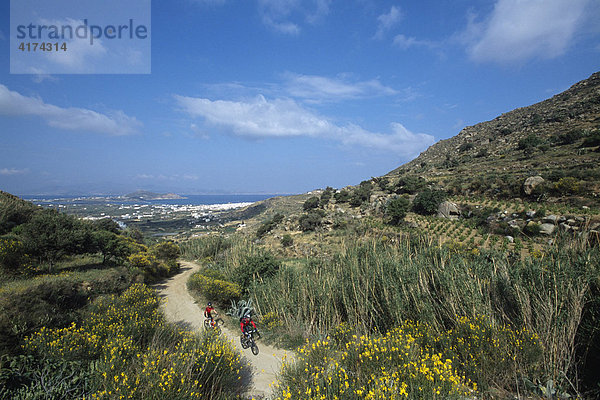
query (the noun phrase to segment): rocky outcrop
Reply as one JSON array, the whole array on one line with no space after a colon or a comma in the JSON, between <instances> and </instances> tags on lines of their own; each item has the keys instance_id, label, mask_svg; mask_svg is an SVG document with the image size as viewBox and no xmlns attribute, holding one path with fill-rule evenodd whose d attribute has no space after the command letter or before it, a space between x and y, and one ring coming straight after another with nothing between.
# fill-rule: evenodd
<instances>
[{"instance_id":1,"label":"rocky outcrop","mask_svg":"<svg viewBox=\"0 0 600 400\"><path fill-rule=\"evenodd\" d=\"M458 207L455 203L448 201L443 201L438 207L437 216L442 218L451 219L458 219L461 215L460 211Z\"/></svg>"},{"instance_id":2,"label":"rocky outcrop","mask_svg":"<svg viewBox=\"0 0 600 400\"><path fill-rule=\"evenodd\" d=\"M539 176L533 176L526 179L523 185L523 192L527 195L531 195L536 187L538 186L545 181L544 178L538 175Z\"/></svg>"}]
</instances>

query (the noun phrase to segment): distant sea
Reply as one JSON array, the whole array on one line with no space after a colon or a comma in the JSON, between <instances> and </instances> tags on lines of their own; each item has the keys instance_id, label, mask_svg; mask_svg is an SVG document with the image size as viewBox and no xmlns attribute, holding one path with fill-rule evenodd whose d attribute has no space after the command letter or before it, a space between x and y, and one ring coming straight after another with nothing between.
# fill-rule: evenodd
<instances>
[{"instance_id":1,"label":"distant sea","mask_svg":"<svg viewBox=\"0 0 600 400\"><path fill-rule=\"evenodd\" d=\"M256 202L272 197L281 196L281 194L225 194L221 195L181 195L184 199L148 200L136 200L128 199L116 196L22 196L23 199L39 204L52 204L56 205L61 204L125 204L156 204L179 205L203 205L224 204Z\"/></svg>"}]
</instances>

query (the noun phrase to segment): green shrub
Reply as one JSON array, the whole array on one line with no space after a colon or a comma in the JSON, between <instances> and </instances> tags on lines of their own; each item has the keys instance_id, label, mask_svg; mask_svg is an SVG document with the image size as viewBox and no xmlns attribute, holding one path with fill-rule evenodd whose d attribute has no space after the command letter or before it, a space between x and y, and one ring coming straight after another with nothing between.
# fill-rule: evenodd
<instances>
[{"instance_id":1,"label":"green shrub","mask_svg":"<svg viewBox=\"0 0 600 400\"><path fill-rule=\"evenodd\" d=\"M350 198L349 203L352 207L357 207L369 201L371 195L372 189L372 185L370 181L364 181L356 188L355 188Z\"/></svg>"},{"instance_id":2,"label":"green shrub","mask_svg":"<svg viewBox=\"0 0 600 400\"><path fill-rule=\"evenodd\" d=\"M153 246L150 250L153 255L159 260L167 262L168 261L173 261L177 259L180 255L180 250L178 246L174 242L170 241L164 241Z\"/></svg>"},{"instance_id":3,"label":"green shrub","mask_svg":"<svg viewBox=\"0 0 600 400\"><path fill-rule=\"evenodd\" d=\"M442 190L426 189L418 194L415 198L413 202L413 210L417 213L423 215L431 215L436 213L438 208L439 204L444 201L446 197L446 193Z\"/></svg>"},{"instance_id":4,"label":"green shrub","mask_svg":"<svg viewBox=\"0 0 600 400\"><path fill-rule=\"evenodd\" d=\"M526 137L519 140L518 143L518 148L519 150L523 150L525 154L531 154L536 147L543 143L542 139L538 137L538 136L534 134L531 134Z\"/></svg>"},{"instance_id":5,"label":"green shrub","mask_svg":"<svg viewBox=\"0 0 600 400\"><path fill-rule=\"evenodd\" d=\"M389 201L386 207L385 214L387 218L389 218L391 224L398 225L405 217L410 207L410 203L409 200L403 197L398 197Z\"/></svg>"},{"instance_id":6,"label":"green shrub","mask_svg":"<svg viewBox=\"0 0 600 400\"><path fill-rule=\"evenodd\" d=\"M460 145L459 150L461 152L464 152L470 150L474 148L474 144L470 142L466 142Z\"/></svg>"},{"instance_id":7,"label":"green shrub","mask_svg":"<svg viewBox=\"0 0 600 400\"><path fill-rule=\"evenodd\" d=\"M276 274L279 269L281 264L275 257L268 253L264 252L256 255L248 255L243 261L239 267L235 270L234 277L235 280L242 288L247 289L254 280L259 279L266 279Z\"/></svg>"},{"instance_id":8,"label":"green shrub","mask_svg":"<svg viewBox=\"0 0 600 400\"><path fill-rule=\"evenodd\" d=\"M322 220L325 213L321 210L312 210L307 213L302 215L299 219L299 223L301 231L314 231L322 225Z\"/></svg>"},{"instance_id":9,"label":"green shrub","mask_svg":"<svg viewBox=\"0 0 600 400\"><path fill-rule=\"evenodd\" d=\"M589 136L585 138L581 146L582 147L591 147L600 146L600 131L596 131Z\"/></svg>"},{"instance_id":10,"label":"green shrub","mask_svg":"<svg viewBox=\"0 0 600 400\"><path fill-rule=\"evenodd\" d=\"M290 247L293 243L293 239L291 235L290 234L286 234L282 237L281 242L282 246L285 247Z\"/></svg>"},{"instance_id":11,"label":"green shrub","mask_svg":"<svg viewBox=\"0 0 600 400\"><path fill-rule=\"evenodd\" d=\"M257 237L261 238L262 237L273 229L284 219L284 215L280 213L276 213L271 219L266 221L261 224L257 230L257 234L256 232Z\"/></svg>"},{"instance_id":12,"label":"green shrub","mask_svg":"<svg viewBox=\"0 0 600 400\"><path fill-rule=\"evenodd\" d=\"M573 177L565 177L559 179L558 182L554 183L553 188L558 194L562 195L575 194L579 193L580 187L579 180Z\"/></svg>"},{"instance_id":13,"label":"green shrub","mask_svg":"<svg viewBox=\"0 0 600 400\"><path fill-rule=\"evenodd\" d=\"M0 270L11 274L26 273L26 265L30 262L23 243L17 236L11 235L0 237Z\"/></svg>"},{"instance_id":14,"label":"green shrub","mask_svg":"<svg viewBox=\"0 0 600 400\"><path fill-rule=\"evenodd\" d=\"M211 270L205 270L191 276L188 282L188 288L191 290L196 290L209 300L224 306L229 305L232 300L235 301L239 300L242 291L240 286L236 283L230 282L224 279L219 279L211 276L206 272Z\"/></svg>"},{"instance_id":15,"label":"green shrub","mask_svg":"<svg viewBox=\"0 0 600 400\"><path fill-rule=\"evenodd\" d=\"M410 194L414 194L425 187L427 183L423 178L411 175L409 176L400 177L396 185L396 193L401 194L406 193Z\"/></svg>"},{"instance_id":16,"label":"green shrub","mask_svg":"<svg viewBox=\"0 0 600 400\"><path fill-rule=\"evenodd\" d=\"M306 211L319 207L319 203L320 201L319 197L313 196L306 200L303 205L303 210Z\"/></svg>"},{"instance_id":17,"label":"green shrub","mask_svg":"<svg viewBox=\"0 0 600 400\"><path fill-rule=\"evenodd\" d=\"M556 142L562 145L564 145L573 144L584 136L584 132L580 129L575 129L577 130L572 130L564 134L560 135L556 138Z\"/></svg>"},{"instance_id":18,"label":"green shrub","mask_svg":"<svg viewBox=\"0 0 600 400\"><path fill-rule=\"evenodd\" d=\"M350 193L346 190L342 190L339 192L335 193L334 198L335 199L337 203L345 203L349 201L350 199Z\"/></svg>"}]
</instances>

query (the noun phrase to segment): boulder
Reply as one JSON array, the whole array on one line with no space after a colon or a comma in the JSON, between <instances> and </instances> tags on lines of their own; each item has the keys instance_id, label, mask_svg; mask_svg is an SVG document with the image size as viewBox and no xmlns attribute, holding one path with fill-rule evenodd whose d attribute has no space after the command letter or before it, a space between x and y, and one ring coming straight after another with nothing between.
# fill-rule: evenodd
<instances>
[{"instance_id":1,"label":"boulder","mask_svg":"<svg viewBox=\"0 0 600 400\"><path fill-rule=\"evenodd\" d=\"M511 236L505 236L505 238L509 243L513 243L514 242L514 238Z\"/></svg>"},{"instance_id":2,"label":"boulder","mask_svg":"<svg viewBox=\"0 0 600 400\"><path fill-rule=\"evenodd\" d=\"M527 218L534 218L536 214L537 213L533 210L528 210L526 213Z\"/></svg>"},{"instance_id":3,"label":"boulder","mask_svg":"<svg viewBox=\"0 0 600 400\"><path fill-rule=\"evenodd\" d=\"M572 229L570 225L566 224L565 222L561 222L559 225L560 229L564 231L570 231Z\"/></svg>"},{"instance_id":4,"label":"boulder","mask_svg":"<svg viewBox=\"0 0 600 400\"><path fill-rule=\"evenodd\" d=\"M516 220L512 220L508 221L508 225L512 227L520 229L524 228L527 224L527 223L525 220L521 219L514 219Z\"/></svg>"},{"instance_id":5,"label":"boulder","mask_svg":"<svg viewBox=\"0 0 600 400\"><path fill-rule=\"evenodd\" d=\"M538 175L539 176L533 176L526 179L523 185L523 192L527 195L531 195L536 187L545 181L542 177Z\"/></svg>"},{"instance_id":6,"label":"boulder","mask_svg":"<svg viewBox=\"0 0 600 400\"><path fill-rule=\"evenodd\" d=\"M551 215L545 216L542 220L543 223L547 223L556 224L558 220L558 217L555 215Z\"/></svg>"},{"instance_id":7,"label":"boulder","mask_svg":"<svg viewBox=\"0 0 600 400\"><path fill-rule=\"evenodd\" d=\"M549 235L553 233L555 229L555 225L552 223L542 223L540 226L540 234L542 234Z\"/></svg>"},{"instance_id":8,"label":"boulder","mask_svg":"<svg viewBox=\"0 0 600 400\"><path fill-rule=\"evenodd\" d=\"M439 205L437 215L438 217L450 219L458 219L460 215L460 211L455 203L448 201L444 201Z\"/></svg>"}]
</instances>

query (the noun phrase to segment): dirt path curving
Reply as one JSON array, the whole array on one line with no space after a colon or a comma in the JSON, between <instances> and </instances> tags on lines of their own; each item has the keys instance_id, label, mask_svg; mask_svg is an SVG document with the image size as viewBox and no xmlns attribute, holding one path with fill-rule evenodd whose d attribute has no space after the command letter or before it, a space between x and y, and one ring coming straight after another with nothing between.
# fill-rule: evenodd
<instances>
[{"instance_id":1,"label":"dirt path curving","mask_svg":"<svg viewBox=\"0 0 600 400\"><path fill-rule=\"evenodd\" d=\"M194 330L203 329L203 307L199 306L188 292L186 285L187 281L192 274L200 268L198 264L186 261L181 261L182 268L180 273L157 285L155 287L160 296L167 300L163 303L163 309L168 321L182 325ZM251 388L247 395L257 398L269 398L272 394L277 375L285 358L291 356L288 352L267 345L259 341L258 346L260 350L258 355L254 356L249 349L242 349L239 338L239 326L230 326L224 325L221 331L230 339L252 365L254 374Z\"/></svg>"}]
</instances>

